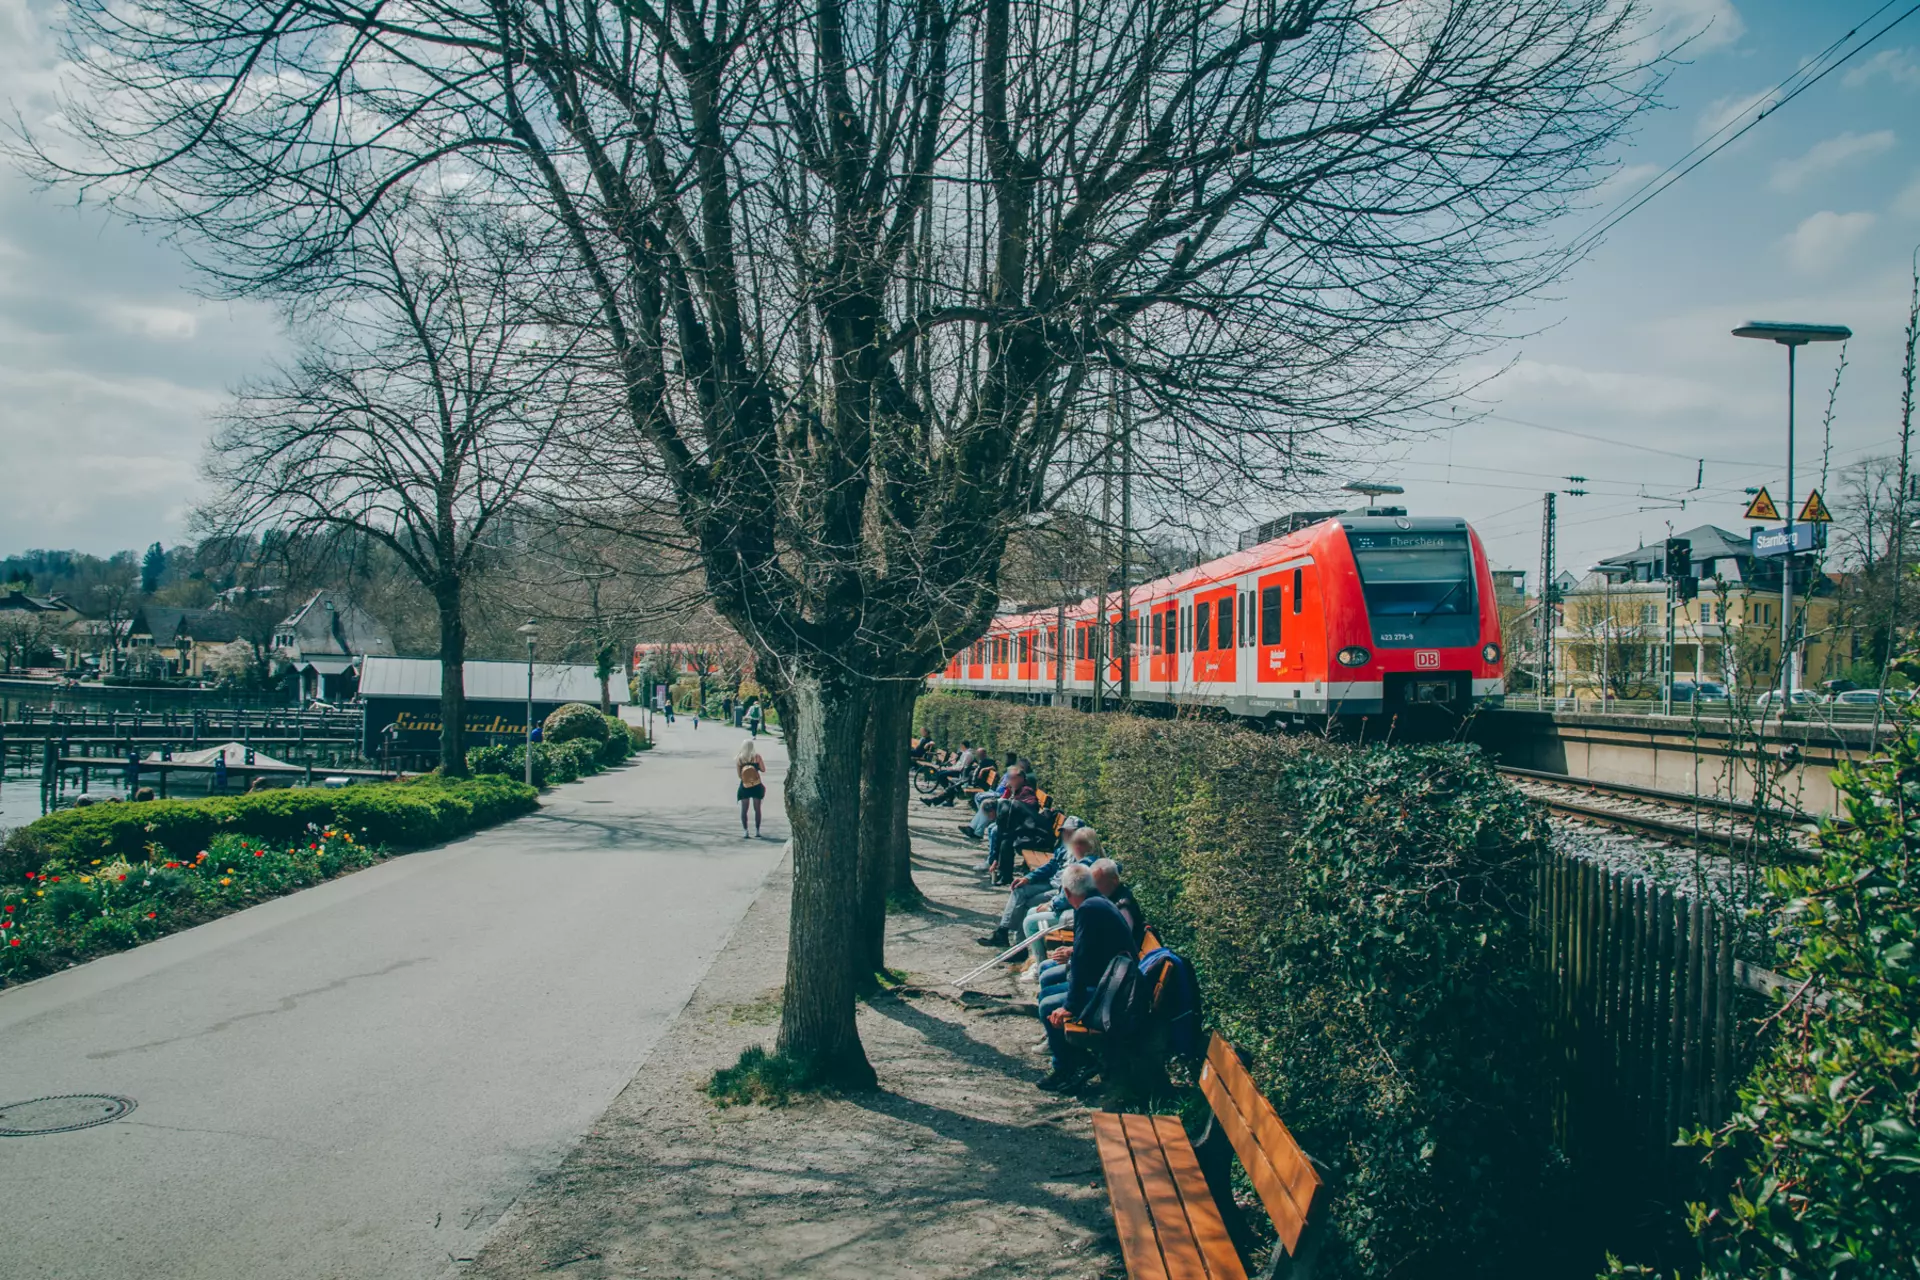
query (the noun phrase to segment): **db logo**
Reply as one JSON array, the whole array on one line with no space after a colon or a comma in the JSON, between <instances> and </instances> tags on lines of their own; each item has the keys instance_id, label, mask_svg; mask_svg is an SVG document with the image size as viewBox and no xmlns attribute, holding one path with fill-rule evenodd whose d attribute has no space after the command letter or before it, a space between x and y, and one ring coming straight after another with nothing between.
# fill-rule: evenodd
<instances>
[{"instance_id":1,"label":"db logo","mask_svg":"<svg viewBox=\"0 0 1920 1280\"><path fill-rule=\"evenodd\" d=\"M1415 665L1417 669L1437 669L1441 664L1440 656L1437 651L1416 651L1415 658Z\"/></svg>"}]
</instances>

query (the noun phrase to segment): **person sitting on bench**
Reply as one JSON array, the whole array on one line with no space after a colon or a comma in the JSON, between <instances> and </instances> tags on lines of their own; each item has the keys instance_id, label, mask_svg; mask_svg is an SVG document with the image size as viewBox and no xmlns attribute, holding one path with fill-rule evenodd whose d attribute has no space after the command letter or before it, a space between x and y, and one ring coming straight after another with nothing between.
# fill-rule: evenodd
<instances>
[{"instance_id":1,"label":"person sitting on bench","mask_svg":"<svg viewBox=\"0 0 1920 1280\"><path fill-rule=\"evenodd\" d=\"M1061 873L1061 887L1075 913L1075 934L1062 982L1042 987L1037 1008L1045 1030L1053 1068L1037 1085L1047 1092L1068 1092L1084 1084L1094 1069L1088 1053L1072 1044L1064 1029L1069 1018L1078 1019L1085 1015L1113 958L1131 954L1131 931L1126 917L1095 890L1092 869L1076 862Z\"/></svg>"},{"instance_id":2,"label":"person sitting on bench","mask_svg":"<svg viewBox=\"0 0 1920 1280\"><path fill-rule=\"evenodd\" d=\"M1097 850L1097 842L1091 828L1082 826L1071 832L1063 845L1056 850L1051 860L1023 875L1015 877L996 928L990 934L977 939L983 945L1002 951L1021 933L1024 921L1034 906L1055 896L1059 874L1070 864L1086 860L1089 850Z\"/></svg>"},{"instance_id":3,"label":"person sitting on bench","mask_svg":"<svg viewBox=\"0 0 1920 1280\"><path fill-rule=\"evenodd\" d=\"M1036 981L1041 968L1048 962L1044 946L1044 935L1050 930L1064 926L1071 922L1071 911L1063 894L1058 892L1059 875L1057 869L1052 876L1054 887L1051 898L1028 910L1019 928L1030 941L1030 962L1019 976L1021 981ZM1063 843L1053 862L1046 864L1063 870L1067 862L1082 862L1090 866L1103 855L1097 831L1077 818L1070 817L1062 821ZM1039 876L1044 867L1027 876L1030 883Z\"/></svg>"},{"instance_id":4,"label":"person sitting on bench","mask_svg":"<svg viewBox=\"0 0 1920 1280\"><path fill-rule=\"evenodd\" d=\"M959 824L963 833L974 839L982 838L993 819L984 815L987 804L997 803L1016 782L1020 775L1017 766L1010 765L1002 774L997 785L974 797L976 813L970 823Z\"/></svg>"},{"instance_id":5,"label":"person sitting on bench","mask_svg":"<svg viewBox=\"0 0 1920 1280\"><path fill-rule=\"evenodd\" d=\"M988 834L988 852L985 868L991 871L994 884L1011 884L1015 850L1023 838L1033 838L1040 835L1037 828L1039 808L1038 794L1033 782L1030 766L1009 771L1007 787L1000 799L997 816Z\"/></svg>"},{"instance_id":6,"label":"person sitting on bench","mask_svg":"<svg viewBox=\"0 0 1920 1280\"><path fill-rule=\"evenodd\" d=\"M1122 881L1120 864L1110 858L1097 858L1090 865L1097 891L1115 906L1128 921L1131 927L1134 950L1137 954L1144 940L1147 924L1144 913L1129 887Z\"/></svg>"}]
</instances>

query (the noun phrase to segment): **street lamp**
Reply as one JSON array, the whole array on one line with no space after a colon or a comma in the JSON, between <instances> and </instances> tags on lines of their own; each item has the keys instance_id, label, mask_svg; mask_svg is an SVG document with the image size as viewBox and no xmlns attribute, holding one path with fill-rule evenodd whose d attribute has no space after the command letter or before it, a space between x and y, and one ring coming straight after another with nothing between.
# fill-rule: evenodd
<instances>
[{"instance_id":1,"label":"street lamp","mask_svg":"<svg viewBox=\"0 0 1920 1280\"><path fill-rule=\"evenodd\" d=\"M1733 336L1770 341L1786 347L1788 362L1787 463L1784 514L1785 519L1786 551L1783 569L1781 630L1781 719L1785 720L1793 689L1792 610L1792 574L1794 554L1793 526L1794 516L1795 354L1798 346L1816 342L1845 341L1853 335L1847 326L1798 324L1774 322L1750 322L1733 330Z\"/></svg>"},{"instance_id":2,"label":"street lamp","mask_svg":"<svg viewBox=\"0 0 1920 1280\"><path fill-rule=\"evenodd\" d=\"M525 637L527 652L527 684L524 761L524 780L528 786L534 785L534 768L532 751L534 743L533 697L534 691L534 663L536 640L539 630L535 621L530 619L516 630Z\"/></svg>"}]
</instances>

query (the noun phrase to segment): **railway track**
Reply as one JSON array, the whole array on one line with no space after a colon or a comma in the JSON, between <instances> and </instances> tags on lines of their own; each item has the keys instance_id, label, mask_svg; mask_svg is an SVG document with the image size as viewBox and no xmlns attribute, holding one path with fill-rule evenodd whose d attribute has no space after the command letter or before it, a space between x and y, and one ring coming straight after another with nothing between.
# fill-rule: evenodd
<instances>
[{"instance_id":1,"label":"railway track","mask_svg":"<svg viewBox=\"0 0 1920 1280\"><path fill-rule=\"evenodd\" d=\"M1501 765L1500 769L1519 790L1541 801L1554 814L1668 841L1722 852L1785 839L1802 848L1807 844L1799 831L1813 820L1805 814L1712 797L1699 797L1625 784L1611 784Z\"/></svg>"}]
</instances>

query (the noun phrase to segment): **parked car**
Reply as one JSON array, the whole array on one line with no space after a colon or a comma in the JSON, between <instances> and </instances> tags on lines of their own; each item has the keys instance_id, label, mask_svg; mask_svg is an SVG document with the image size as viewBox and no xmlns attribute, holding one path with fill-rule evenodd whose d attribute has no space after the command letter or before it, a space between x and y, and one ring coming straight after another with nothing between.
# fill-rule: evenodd
<instances>
[{"instance_id":1,"label":"parked car","mask_svg":"<svg viewBox=\"0 0 1920 1280\"><path fill-rule=\"evenodd\" d=\"M1712 681L1674 680L1672 698L1675 703L1707 703L1728 701L1728 694L1724 685Z\"/></svg>"},{"instance_id":2,"label":"parked car","mask_svg":"<svg viewBox=\"0 0 1920 1280\"><path fill-rule=\"evenodd\" d=\"M1832 700L1834 705L1844 706L1903 705L1911 700L1912 692L1904 690L1853 689L1836 695Z\"/></svg>"},{"instance_id":3,"label":"parked car","mask_svg":"<svg viewBox=\"0 0 1920 1280\"><path fill-rule=\"evenodd\" d=\"M1757 709L1765 711L1778 711L1783 699L1783 691L1776 689L1771 689L1760 694L1754 704ZM1809 690L1796 688L1792 692L1790 705L1795 707L1823 705L1825 700L1821 695Z\"/></svg>"}]
</instances>

